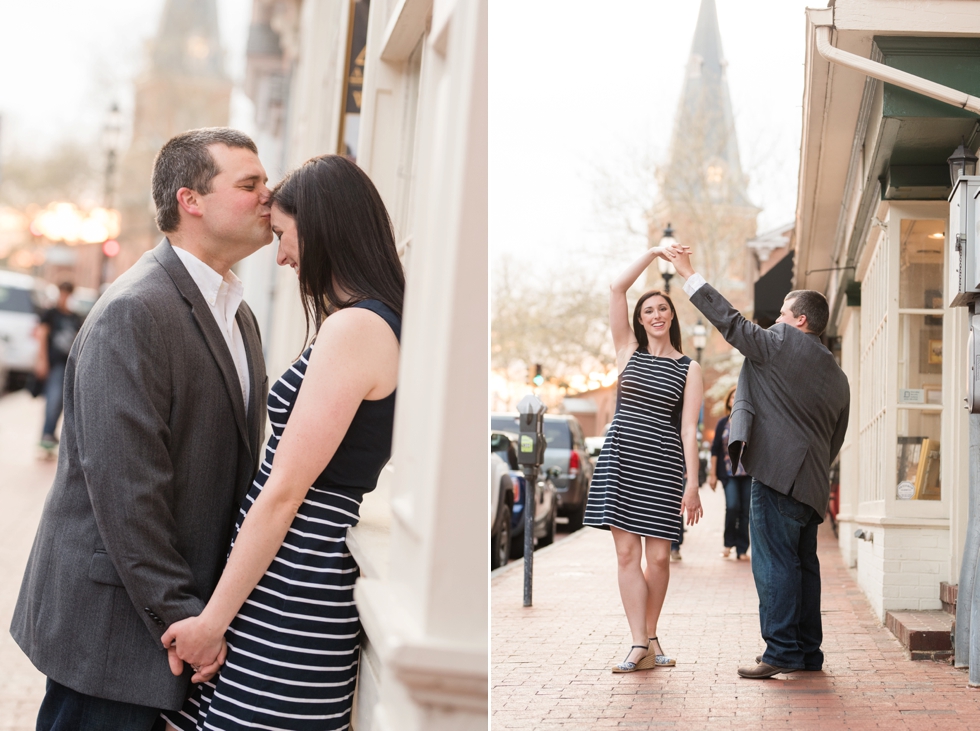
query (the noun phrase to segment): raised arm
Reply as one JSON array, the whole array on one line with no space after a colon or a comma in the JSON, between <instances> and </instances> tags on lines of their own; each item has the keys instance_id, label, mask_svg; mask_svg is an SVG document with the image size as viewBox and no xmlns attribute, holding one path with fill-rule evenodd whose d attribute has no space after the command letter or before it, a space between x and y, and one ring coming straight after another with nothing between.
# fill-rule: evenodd
<instances>
[{"instance_id":1,"label":"raised arm","mask_svg":"<svg viewBox=\"0 0 980 731\"><path fill-rule=\"evenodd\" d=\"M664 256L673 263L679 275L688 280L696 279L695 291L691 291L691 280L684 287L693 304L719 331L728 343L734 347L748 359L760 363L768 361L778 349L782 341L782 326L768 330L748 320L728 302L728 300L696 273L690 261L690 250L686 247L670 247L664 251Z\"/></svg>"},{"instance_id":2,"label":"raised arm","mask_svg":"<svg viewBox=\"0 0 980 731\"><path fill-rule=\"evenodd\" d=\"M629 313L626 294L629 289L657 257L662 255L660 247L654 247L646 250L642 255L626 268L610 286L610 297L609 304L610 324L614 345L620 365L620 370L635 350L638 344L633 330Z\"/></svg>"},{"instance_id":3,"label":"raised arm","mask_svg":"<svg viewBox=\"0 0 980 731\"><path fill-rule=\"evenodd\" d=\"M698 522L703 512L698 491L699 457L697 439L697 429L703 397L703 382L701 369L697 361L692 361L688 369L682 410L681 435L686 471L686 488L682 499L681 514L687 513L687 522L690 526Z\"/></svg>"}]
</instances>

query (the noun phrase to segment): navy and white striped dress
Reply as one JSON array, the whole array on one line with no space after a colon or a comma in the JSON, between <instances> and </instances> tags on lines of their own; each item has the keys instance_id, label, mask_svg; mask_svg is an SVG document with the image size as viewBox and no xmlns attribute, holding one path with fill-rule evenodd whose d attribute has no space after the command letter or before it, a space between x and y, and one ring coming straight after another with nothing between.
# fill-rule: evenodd
<instances>
[{"instance_id":1,"label":"navy and white striped dress","mask_svg":"<svg viewBox=\"0 0 980 731\"><path fill-rule=\"evenodd\" d=\"M196 686L180 712L164 712L164 718L182 731L216 729L227 731L244 729L321 731L348 729L359 658L360 624L352 593L359 568L346 547L346 531L357 523L362 495L373 488L390 455L395 393L381 400L363 401L333 459L311 487L269 569L252 592L227 631L228 655L219 675L210 682ZM272 472L277 447L305 376L312 345L270 389L268 404L272 432L259 473L243 503L233 535L232 547L242 521ZM369 309L383 318L400 338L400 318L385 305L372 299L352 306Z\"/></svg>"},{"instance_id":2,"label":"navy and white striped dress","mask_svg":"<svg viewBox=\"0 0 980 731\"><path fill-rule=\"evenodd\" d=\"M685 462L680 433L685 386L691 359L685 356L675 359L650 355L645 349L637 349L630 358L619 378L616 412L599 455L588 498L584 524L607 529L614 527L643 536L675 540L680 538L681 521L679 515L684 487Z\"/></svg>"}]
</instances>

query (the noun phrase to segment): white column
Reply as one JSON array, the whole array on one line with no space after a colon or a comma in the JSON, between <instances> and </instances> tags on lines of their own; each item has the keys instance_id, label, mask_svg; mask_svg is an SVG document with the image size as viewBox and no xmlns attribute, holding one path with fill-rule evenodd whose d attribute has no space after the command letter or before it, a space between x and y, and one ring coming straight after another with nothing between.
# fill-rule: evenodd
<instances>
[{"instance_id":1,"label":"white column","mask_svg":"<svg viewBox=\"0 0 980 731\"><path fill-rule=\"evenodd\" d=\"M380 660L381 684L371 727L376 731L463 731L487 728L487 660L488 642L487 438L488 300L487 269L487 0L435 2L423 75L417 131L417 179L413 194L414 234L408 271L395 433L390 569L386 577L360 579L354 592L364 629Z\"/></svg>"}]
</instances>

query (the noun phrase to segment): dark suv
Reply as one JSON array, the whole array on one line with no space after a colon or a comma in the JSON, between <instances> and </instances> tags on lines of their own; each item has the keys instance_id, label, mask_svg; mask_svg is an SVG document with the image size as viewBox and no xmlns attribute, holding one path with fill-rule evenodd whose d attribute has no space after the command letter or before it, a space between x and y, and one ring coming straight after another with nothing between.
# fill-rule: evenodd
<instances>
[{"instance_id":1,"label":"dark suv","mask_svg":"<svg viewBox=\"0 0 980 731\"><path fill-rule=\"evenodd\" d=\"M588 489L592 478L593 466L588 456L581 427L576 419L569 415L546 415L544 419L544 430L547 443L543 471L547 472L553 467L558 467L557 476L553 478L558 497L558 514L568 518L569 530L574 531L581 527L584 519ZM518 414L493 413L491 417L491 430L519 433Z\"/></svg>"}]
</instances>

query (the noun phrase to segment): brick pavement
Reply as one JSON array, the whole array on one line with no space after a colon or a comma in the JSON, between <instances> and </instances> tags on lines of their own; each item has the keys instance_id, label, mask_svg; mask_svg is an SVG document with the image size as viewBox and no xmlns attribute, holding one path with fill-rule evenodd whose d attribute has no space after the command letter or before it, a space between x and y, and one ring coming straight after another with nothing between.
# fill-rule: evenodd
<instances>
[{"instance_id":1,"label":"brick pavement","mask_svg":"<svg viewBox=\"0 0 980 731\"><path fill-rule=\"evenodd\" d=\"M492 729L702 729L782 728L803 729L980 729L980 692L967 688L967 673L940 663L908 661L901 645L874 617L851 572L843 564L827 523L820 534L820 557L822 568L825 671L802 672L763 681L741 680L734 671L741 664L749 664L764 647L759 632L756 596L749 563L720 559L724 505L722 494L701 490L707 519L686 534L682 562L671 564L671 582L658 632L666 652L677 659L676 667L613 676L608 668L625 657L630 641L617 590L613 542L608 532L586 528L561 543L535 553L534 608L522 608L522 571L518 562L499 571L491 578L492 692Z\"/></svg>"},{"instance_id":2,"label":"brick pavement","mask_svg":"<svg viewBox=\"0 0 980 731\"><path fill-rule=\"evenodd\" d=\"M55 461L37 461L35 449L43 421L43 399L32 399L24 391L0 397L0 543L0 668L0 731L33 731L38 707L44 690L44 677L35 669L10 636L8 630L21 580L44 501L55 475Z\"/></svg>"}]
</instances>

